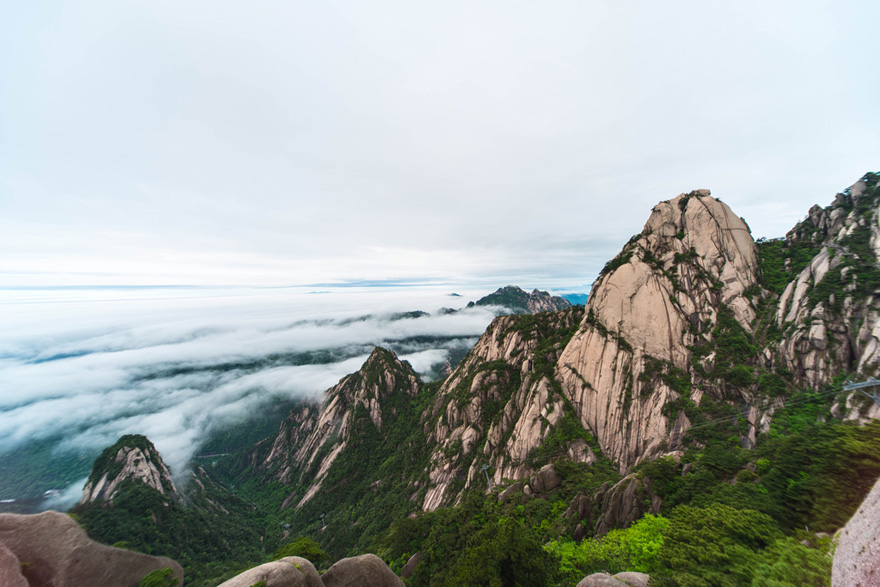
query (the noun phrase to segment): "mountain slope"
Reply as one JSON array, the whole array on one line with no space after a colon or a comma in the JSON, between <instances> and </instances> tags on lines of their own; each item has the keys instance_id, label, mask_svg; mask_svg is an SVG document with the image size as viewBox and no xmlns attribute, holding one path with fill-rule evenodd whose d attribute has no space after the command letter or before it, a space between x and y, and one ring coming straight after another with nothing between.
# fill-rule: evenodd
<instances>
[{"instance_id":1,"label":"mountain slope","mask_svg":"<svg viewBox=\"0 0 880 587\"><path fill-rule=\"evenodd\" d=\"M143 435L127 435L121 438L113 446L106 448L95 462L84 489L80 505L86 505L98 502L106 502L112 506L114 497L130 483L141 483L157 492L163 496L178 499L178 495L169 471L154 445Z\"/></svg>"},{"instance_id":2,"label":"mountain slope","mask_svg":"<svg viewBox=\"0 0 880 587\"><path fill-rule=\"evenodd\" d=\"M428 443L432 448L429 473L430 484L422 506L428 511L456 500L460 493L476 482L483 484L482 466L488 464L493 481L498 484L503 478L519 479L533 473L548 460L537 453L544 446L554 453L569 454L573 460L588 461L595 458L588 444L593 439L580 424L553 377L553 365L583 315L583 308L575 307L564 310L528 316L505 316L494 320L477 344L440 388L432 407L421 416Z\"/></svg>"},{"instance_id":3,"label":"mountain slope","mask_svg":"<svg viewBox=\"0 0 880 587\"><path fill-rule=\"evenodd\" d=\"M877 374L880 349L880 264L877 257L880 252L880 191L875 174L870 174L836 197L832 205L825 208L814 206L806 219L789 232L783 244L783 250L797 249L810 251L814 256L784 289L775 312L775 324L784 334L779 343L773 347L788 368L802 381L816 389L841 372L854 372L863 377Z\"/></svg>"}]
</instances>

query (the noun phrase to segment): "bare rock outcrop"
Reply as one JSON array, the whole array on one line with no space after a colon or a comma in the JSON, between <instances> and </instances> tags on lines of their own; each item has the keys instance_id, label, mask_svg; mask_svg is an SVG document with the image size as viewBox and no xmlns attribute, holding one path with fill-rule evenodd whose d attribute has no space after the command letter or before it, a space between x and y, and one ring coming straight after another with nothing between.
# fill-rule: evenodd
<instances>
[{"instance_id":1,"label":"bare rock outcrop","mask_svg":"<svg viewBox=\"0 0 880 587\"><path fill-rule=\"evenodd\" d=\"M817 389L829 382L837 373L854 371L866 376L877 374L880 368L880 296L876 276L880 271L880 196L875 177L867 181L867 177L836 196L833 204L825 208L814 206L807 217L787 234L784 245L787 249L812 249L816 254L788 285L780 297L775 316L778 327L786 333L774 350L784 364L803 383Z\"/></svg>"},{"instance_id":2,"label":"bare rock outcrop","mask_svg":"<svg viewBox=\"0 0 880 587\"><path fill-rule=\"evenodd\" d=\"M624 572L613 575L605 573L595 573L586 577L579 582L576 587L648 587L650 578L648 574L633 572Z\"/></svg>"},{"instance_id":3,"label":"bare rock outcrop","mask_svg":"<svg viewBox=\"0 0 880 587\"><path fill-rule=\"evenodd\" d=\"M756 283L757 251L747 225L724 204L710 196L708 190L699 190L656 205L641 234L634 236L615 259L609 262L594 285L580 329L569 342L558 361L557 373L566 396L574 406L584 426L593 431L605 456L618 463L622 472L659 452L671 435L688 426L688 421L669 422L663 411L664 405L688 392L693 378L691 371L692 348L711 339L711 326L717 322L718 308L727 308L742 327L748 329L756 313L743 292ZM669 384L678 379L680 386ZM661 377L651 377L660 370Z\"/></svg>"},{"instance_id":4,"label":"bare rock outcrop","mask_svg":"<svg viewBox=\"0 0 880 587\"><path fill-rule=\"evenodd\" d=\"M403 582L376 554L367 554L359 556L343 559L334 564L321 577L325 587L405 587Z\"/></svg>"},{"instance_id":5,"label":"bare rock outcrop","mask_svg":"<svg viewBox=\"0 0 880 587\"><path fill-rule=\"evenodd\" d=\"M553 464L549 463L543 467L533 476L530 479L529 485L533 492L538 493L543 493L551 491L560 485L562 481L562 476L556 470Z\"/></svg>"},{"instance_id":6,"label":"bare rock outcrop","mask_svg":"<svg viewBox=\"0 0 880 587\"><path fill-rule=\"evenodd\" d=\"M81 587L85 585L111 585L121 587L137 587L143 577L156 570L171 568L180 585L184 584L182 567L173 560L163 557L157 557L103 545L90 539L82 528L70 516L52 511L34 515L0 514L0 542L22 563L26 565L26 578L30 587Z\"/></svg>"},{"instance_id":7,"label":"bare rock outcrop","mask_svg":"<svg viewBox=\"0 0 880 587\"><path fill-rule=\"evenodd\" d=\"M96 461L84 489L80 504L85 505L97 502L113 503L113 499L125 482L143 483L166 496L178 499L178 494L168 469L152 442L142 435L126 435L109 448L105 449Z\"/></svg>"},{"instance_id":8,"label":"bare rock outcrop","mask_svg":"<svg viewBox=\"0 0 880 587\"><path fill-rule=\"evenodd\" d=\"M880 480L874 486L857 511L844 527L837 532L837 543L832 566L832 586L839 587L879 585L880 581L880 534L876 522L880 515Z\"/></svg>"},{"instance_id":9,"label":"bare rock outcrop","mask_svg":"<svg viewBox=\"0 0 880 587\"><path fill-rule=\"evenodd\" d=\"M324 587L321 577L310 561L300 557L291 556L258 566L248 570L224 582L219 587L250 587L262 581L266 587Z\"/></svg>"},{"instance_id":10,"label":"bare rock outcrop","mask_svg":"<svg viewBox=\"0 0 880 587\"><path fill-rule=\"evenodd\" d=\"M407 578L411 577L415 570L415 568L421 560L422 556L421 552L417 552L411 556L407 562L401 570L401 578Z\"/></svg>"},{"instance_id":11,"label":"bare rock outcrop","mask_svg":"<svg viewBox=\"0 0 880 587\"><path fill-rule=\"evenodd\" d=\"M493 321L477 343L442 386L432 407L423 416L423 423L429 445L435 446L430 458L429 473L430 484L421 507L428 511L455 501L461 493L449 490L457 483L463 491L477 483L488 488L482 466L486 465L493 484L498 485L505 479L526 479L537 471L529 463L529 459L559 427L565 417L579 429L577 417L562 395L553 374L553 367L564 345L583 315L583 308L573 307L562 311L531 316L504 316ZM589 461L596 458L584 439L589 434L584 430L582 436L565 442L564 449L572 459Z\"/></svg>"},{"instance_id":12,"label":"bare rock outcrop","mask_svg":"<svg viewBox=\"0 0 880 587\"><path fill-rule=\"evenodd\" d=\"M0 585L7 587L28 587L27 581L22 573L22 568L21 563L15 555L0 542Z\"/></svg>"},{"instance_id":13,"label":"bare rock outcrop","mask_svg":"<svg viewBox=\"0 0 880 587\"><path fill-rule=\"evenodd\" d=\"M399 360L392 351L376 347L359 371L343 378L337 385L325 392L321 406L304 404L285 420L266 457L258 466L273 472L273 476L283 483L290 484L309 471L308 488L302 496L292 494L284 504L300 507L316 495L332 465L350 442L351 429L358 408L363 408L376 428L380 431L388 418L396 418L396 412L386 407L386 399L393 394L405 394L414 398L420 390L420 380L409 364Z\"/></svg>"},{"instance_id":14,"label":"bare rock outcrop","mask_svg":"<svg viewBox=\"0 0 880 587\"><path fill-rule=\"evenodd\" d=\"M588 533L585 524L593 524L591 530L594 535L601 536L613 529L627 527L647 514L658 514L663 499L652 492L650 480L633 475L629 475L612 486L606 483L593 495L578 494L571 501L568 508L563 514L563 518L573 518L581 522L581 528L578 532L582 537Z\"/></svg>"}]
</instances>

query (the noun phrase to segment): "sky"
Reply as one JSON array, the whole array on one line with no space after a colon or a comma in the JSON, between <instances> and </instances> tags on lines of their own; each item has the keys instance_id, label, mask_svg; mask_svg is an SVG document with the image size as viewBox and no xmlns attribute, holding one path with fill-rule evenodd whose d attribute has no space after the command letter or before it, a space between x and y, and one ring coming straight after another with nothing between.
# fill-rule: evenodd
<instances>
[{"instance_id":1,"label":"sky","mask_svg":"<svg viewBox=\"0 0 880 587\"><path fill-rule=\"evenodd\" d=\"M264 286L385 282L432 284L482 284L586 290L606 261L644 224L654 203L694 189L708 188L748 221L755 237L782 237L815 203L825 205L866 172L880 170L880 76L876 75L876 32L880 7L875 1L685 2L624 1L480 2L144 0L44 1L0 4L0 287L187 284Z\"/></svg>"}]
</instances>

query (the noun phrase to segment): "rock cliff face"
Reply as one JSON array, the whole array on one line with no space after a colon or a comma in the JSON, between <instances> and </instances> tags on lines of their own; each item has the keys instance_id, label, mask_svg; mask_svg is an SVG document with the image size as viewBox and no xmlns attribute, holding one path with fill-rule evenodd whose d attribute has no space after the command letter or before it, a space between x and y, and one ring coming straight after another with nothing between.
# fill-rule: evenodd
<instances>
[{"instance_id":1,"label":"rock cliff face","mask_svg":"<svg viewBox=\"0 0 880 587\"><path fill-rule=\"evenodd\" d=\"M320 406L306 404L294 412L285 420L266 457L258 466L272 472L273 476L286 485L296 483L307 485L308 489L301 495L291 495L285 504L300 507L314 497L321 488L326 475L337 458L351 442L352 428L355 421L364 414L380 433L388 420L397 419L397 412L389 398L402 395L414 398L420 390L420 380L409 364L400 360L390 351L377 347L359 371L346 377L325 393L324 400Z\"/></svg>"},{"instance_id":2,"label":"rock cliff face","mask_svg":"<svg viewBox=\"0 0 880 587\"><path fill-rule=\"evenodd\" d=\"M583 316L583 308L575 308L532 316L508 316L497 318L440 389L432 406L422 417L429 446L433 446L429 469L430 483L422 506L427 511L454 501L461 491L475 483L486 483L481 467L488 464L495 484L505 478L518 479L533 474L548 457L537 454L551 437L560 440L552 455L568 454L573 460L586 461L595 458L588 444L592 438L579 424L553 376L553 366L564 346ZM564 435L560 429L568 426Z\"/></svg>"},{"instance_id":3,"label":"rock cliff face","mask_svg":"<svg viewBox=\"0 0 880 587\"><path fill-rule=\"evenodd\" d=\"M705 383L692 371L693 348L711 341L720 308L725 308L740 327L749 330L756 313L743 291L756 283L757 258L755 244L744 221L735 215L728 206L710 196L708 190L699 190L656 205L641 234L634 236L619 255L608 263L593 288L583 323L560 356L556 370L565 395L575 407L583 425L594 432L604 454L626 470L644 458L657 454L672 432L673 438L689 425L683 413L670 423L663 407L671 401L690 394L693 385Z\"/></svg>"},{"instance_id":4,"label":"rock cliff face","mask_svg":"<svg viewBox=\"0 0 880 587\"><path fill-rule=\"evenodd\" d=\"M111 506L114 497L124 484L129 482L142 483L169 497L177 499L178 495L169 471L155 447L146 437L139 435L125 435L116 444L104 450L100 457L96 460L89 478L84 488L80 505L86 505L98 502L105 502Z\"/></svg>"},{"instance_id":5,"label":"rock cliff face","mask_svg":"<svg viewBox=\"0 0 880 587\"><path fill-rule=\"evenodd\" d=\"M880 350L880 266L877 261L880 250L880 193L875 176L870 174L836 197L833 204L823 209L816 205L810 209L808 217L787 234L785 242L786 249L806 249L815 255L789 284L781 295L775 315L776 324L784 333L783 339L773 349L801 381L817 389L840 372L856 372L863 377L877 375Z\"/></svg>"}]
</instances>

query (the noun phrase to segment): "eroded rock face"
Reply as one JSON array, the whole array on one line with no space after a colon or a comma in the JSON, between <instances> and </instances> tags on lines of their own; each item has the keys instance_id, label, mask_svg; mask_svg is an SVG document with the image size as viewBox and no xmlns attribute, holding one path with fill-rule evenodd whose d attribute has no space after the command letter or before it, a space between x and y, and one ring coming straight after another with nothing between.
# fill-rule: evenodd
<instances>
[{"instance_id":1,"label":"eroded rock face","mask_svg":"<svg viewBox=\"0 0 880 587\"><path fill-rule=\"evenodd\" d=\"M169 471L158 452L150 441L141 435L130 435L122 437L116 444L106 450L96 462L92 472L84 488L80 504L83 505L103 501L111 504L121 484L128 481L144 484L169 497L177 499L178 495Z\"/></svg>"},{"instance_id":2,"label":"eroded rock face","mask_svg":"<svg viewBox=\"0 0 880 587\"><path fill-rule=\"evenodd\" d=\"M300 507L318 493L331 466L350 441L350 432L358 405L366 410L374 426L381 431L386 419L397 417L394 412L384 407L384 400L393 394L405 394L415 398L421 386L418 377L409 364L398 359L393 352L377 347L359 371L346 377L324 394L324 402L319 406L305 404L286 419L273 442L270 452L263 462L257 464L262 468L275 471L274 475L280 482L288 484L295 480L292 475L302 475L306 471L314 471L308 490L301 496L291 495L285 503Z\"/></svg>"},{"instance_id":3,"label":"eroded rock face","mask_svg":"<svg viewBox=\"0 0 880 587\"><path fill-rule=\"evenodd\" d=\"M310 561L304 558L292 556L284 558L252 568L226 581L217 587L251 587L262 580L266 587L325 587L320 576Z\"/></svg>"},{"instance_id":4,"label":"eroded rock face","mask_svg":"<svg viewBox=\"0 0 880 587\"><path fill-rule=\"evenodd\" d=\"M657 204L642 232L630 241L594 284L583 323L558 360L557 373L566 396L574 405L584 425L594 432L605 455L619 464L622 471L660 451L662 443L669 438L675 426L686 429L688 422L669 422L663 412L663 406L681 395L661 377L658 381L645 377L649 366L660 363L664 370L677 369L690 374L691 346L705 339L716 321L718 307L728 307L739 324L748 330L756 313L742 293L756 282L757 257L755 244L744 221L703 189Z\"/></svg>"},{"instance_id":5,"label":"eroded rock face","mask_svg":"<svg viewBox=\"0 0 880 587\"><path fill-rule=\"evenodd\" d=\"M877 527L877 521L880 516L880 482L877 482L854 515L837 534L838 543L834 555L832 570L832 585L836 587L880 585L880 532Z\"/></svg>"},{"instance_id":6,"label":"eroded rock face","mask_svg":"<svg viewBox=\"0 0 880 587\"><path fill-rule=\"evenodd\" d=\"M880 366L880 290L862 281L869 272L880 270L878 255L880 247L880 197L874 185L860 181L838 196L830 207L814 206L806 219L786 235L786 246L814 247L817 254L786 288L779 301L776 313L777 325L787 334L774 350L787 367L803 383L818 389L842 371L856 371L865 376L876 375Z\"/></svg>"},{"instance_id":7,"label":"eroded rock face","mask_svg":"<svg viewBox=\"0 0 880 587\"><path fill-rule=\"evenodd\" d=\"M67 515L51 511L34 515L0 514L0 542L22 563L26 563L28 585L32 587L80 587L88 585L110 585L122 587L137 587L143 577L156 570L172 568L181 586L183 582L183 571L179 564L165 557L156 557L103 545L90 539L82 528Z\"/></svg>"},{"instance_id":8,"label":"eroded rock face","mask_svg":"<svg viewBox=\"0 0 880 587\"><path fill-rule=\"evenodd\" d=\"M343 559L334 564L321 577L325 587L404 587L403 581L377 556L373 554L366 554L360 556Z\"/></svg>"},{"instance_id":9,"label":"eroded rock face","mask_svg":"<svg viewBox=\"0 0 880 587\"><path fill-rule=\"evenodd\" d=\"M422 506L427 512L455 501L461 493L450 489L457 483L464 490L475 484L488 488L482 467L486 464L493 484L499 484L504 479L524 479L537 472L528 463L530 454L537 450L559 425L566 413L575 418L565 401L553 376L553 367L565 343L583 315L583 308L574 307L562 311L531 316L504 316L493 321L475 346L443 384L432 407L422 418L429 444L435 446L430 458L429 473L430 483ZM576 460L588 460L596 458L582 437L566 444L565 449Z\"/></svg>"},{"instance_id":10,"label":"eroded rock face","mask_svg":"<svg viewBox=\"0 0 880 587\"><path fill-rule=\"evenodd\" d=\"M652 492L649 481L630 474L610 488L606 482L594 497L594 506L600 513L595 529L596 535L601 536L613 529L628 527L648 513L657 514L662 504L661 498Z\"/></svg>"},{"instance_id":11,"label":"eroded rock face","mask_svg":"<svg viewBox=\"0 0 880 587\"><path fill-rule=\"evenodd\" d=\"M657 514L662 504L662 499L653 493L649 480L639 478L635 475L629 475L611 487L607 482L593 495L578 494L571 501L568 508L563 514L563 518L573 518L582 522L580 534L587 534L587 529L582 526L587 525L595 536L601 536L616 528L626 528L646 514Z\"/></svg>"}]
</instances>

